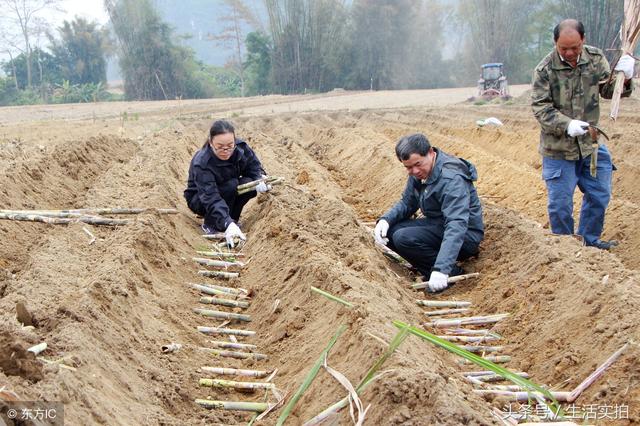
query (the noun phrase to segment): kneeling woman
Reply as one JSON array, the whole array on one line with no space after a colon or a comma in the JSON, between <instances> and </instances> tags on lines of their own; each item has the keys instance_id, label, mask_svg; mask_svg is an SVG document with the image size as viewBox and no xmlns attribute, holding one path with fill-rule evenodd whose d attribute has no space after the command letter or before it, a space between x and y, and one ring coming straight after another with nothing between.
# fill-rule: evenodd
<instances>
[{"instance_id":1,"label":"kneeling woman","mask_svg":"<svg viewBox=\"0 0 640 426\"><path fill-rule=\"evenodd\" d=\"M203 146L194 156L190 164L187 188L184 192L184 196L191 211L204 217L202 228L205 233L224 232L228 244L232 247L234 238L247 239L237 224L243 208L250 199L256 196L258 192L267 192L271 187L264 183L260 183L255 190L241 195L237 194L237 185L260 179L265 173L259 160L251 148L244 141L236 139L234 126L229 122L224 120L218 120L213 123L209 132L209 138Z\"/></svg>"}]
</instances>

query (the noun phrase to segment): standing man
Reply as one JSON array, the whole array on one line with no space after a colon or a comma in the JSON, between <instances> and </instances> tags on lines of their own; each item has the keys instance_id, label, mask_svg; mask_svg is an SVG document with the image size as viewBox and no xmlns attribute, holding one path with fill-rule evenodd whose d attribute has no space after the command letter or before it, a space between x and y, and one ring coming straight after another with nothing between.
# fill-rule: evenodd
<instances>
[{"instance_id":1,"label":"standing man","mask_svg":"<svg viewBox=\"0 0 640 426\"><path fill-rule=\"evenodd\" d=\"M604 223L605 212L611 196L611 178L613 167L610 153L602 142L594 153L594 141L598 139L597 130L592 127L599 123L599 95L610 100L613 94L615 79L610 79L610 67L601 50L585 45L584 25L578 21L568 18L554 28L555 49L538 64L533 75L532 107L535 116L541 125L541 132L539 150L542 156L542 176L545 181L548 193L548 214L552 232L556 234L574 234L573 205L573 195L577 185L584 194L577 233L583 237L586 245L608 250L616 245L617 241L604 241L600 239ZM614 70L625 72L624 98L631 94L631 79L634 69L634 59L628 55L622 55ZM590 175L591 155L597 155L597 166L596 177Z\"/></svg>"},{"instance_id":2,"label":"standing man","mask_svg":"<svg viewBox=\"0 0 640 426\"><path fill-rule=\"evenodd\" d=\"M405 167L409 176L402 198L387 212L378 221L374 230L374 238L377 243L388 246L417 268L422 275L429 278L427 289L432 292L438 292L447 288L448 277L462 274L463 270L456 264L456 260L465 260L477 254L484 235L481 205L473 182L478 179L475 167L467 161L451 156L431 146L424 134L414 134L403 138L396 144L396 155ZM416 220L411 218L419 208L425 217Z\"/></svg>"}]
</instances>

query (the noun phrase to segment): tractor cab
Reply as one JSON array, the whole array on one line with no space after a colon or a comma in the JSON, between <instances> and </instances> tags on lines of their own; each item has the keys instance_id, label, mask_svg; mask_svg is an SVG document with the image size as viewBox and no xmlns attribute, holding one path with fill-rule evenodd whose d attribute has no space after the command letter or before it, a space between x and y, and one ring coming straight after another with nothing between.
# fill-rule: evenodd
<instances>
[{"instance_id":1,"label":"tractor cab","mask_svg":"<svg viewBox=\"0 0 640 426\"><path fill-rule=\"evenodd\" d=\"M508 85L506 77L504 74L504 70L503 63L488 63L481 66L482 70L481 77L478 81L478 96L489 99L500 96L504 98L508 98Z\"/></svg>"}]
</instances>

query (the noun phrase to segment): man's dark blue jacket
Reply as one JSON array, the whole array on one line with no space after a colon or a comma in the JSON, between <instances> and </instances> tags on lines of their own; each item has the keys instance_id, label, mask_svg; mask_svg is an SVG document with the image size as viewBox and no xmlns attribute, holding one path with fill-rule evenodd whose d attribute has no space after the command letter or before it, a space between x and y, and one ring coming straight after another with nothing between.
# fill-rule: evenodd
<instances>
[{"instance_id":1,"label":"man's dark blue jacket","mask_svg":"<svg viewBox=\"0 0 640 426\"><path fill-rule=\"evenodd\" d=\"M433 269L448 274L455 263L463 243L466 240L479 244L484 235L484 230L481 205L473 182L477 180L477 170L470 162L447 154L435 148L437 155L435 164L430 176L425 183L413 176L409 176L402 198L385 214L379 219L384 219L392 226L397 223L410 218L419 208L427 220L443 229L443 240Z\"/></svg>"},{"instance_id":2,"label":"man's dark blue jacket","mask_svg":"<svg viewBox=\"0 0 640 426\"><path fill-rule=\"evenodd\" d=\"M259 179L265 174L261 164L254 152L245 141L236 139L235 149L231 157L227 160L222 160L217 157L208 142L195 154L190 164L187 188L184 192L184 197L190 207L194 197L198 197L200 202L205 208L206 213L204 223L219 230L225 230L232 221L228 204L236 198L237 185Z\"/></svg>"}]
</instances>

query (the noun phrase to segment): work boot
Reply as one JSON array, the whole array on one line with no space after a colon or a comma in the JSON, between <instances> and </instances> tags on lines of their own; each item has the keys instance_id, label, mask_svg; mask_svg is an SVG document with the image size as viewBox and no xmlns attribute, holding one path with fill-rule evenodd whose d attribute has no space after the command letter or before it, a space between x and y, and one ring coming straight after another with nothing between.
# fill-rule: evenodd
<instances>
[{"instance_id":1,"label":"work boot","mask_svg":"<svg viewBox=\"0 0 640 426\"><path fill-rule=\"evenodd\" d=\"M619 242L616 240L610 240L606 241L600 240L598 240L591 244L587 244L587 246L591 246L602 250L609 250L613 247L619 246Z\"/></svg>"},{"instance_id":2,"label":"work boot","mask_svg":"<svg viewBox=\"0 0 640 426\"><path fill-rule=\"evenodd\" d=\"M456 263L452 268L451 273L450 271L449 277L451 277L465 274L465 273L464 269L459 266Z\"/></svg>"}]
</instances>

